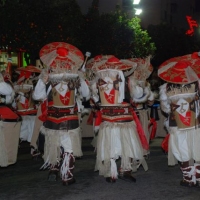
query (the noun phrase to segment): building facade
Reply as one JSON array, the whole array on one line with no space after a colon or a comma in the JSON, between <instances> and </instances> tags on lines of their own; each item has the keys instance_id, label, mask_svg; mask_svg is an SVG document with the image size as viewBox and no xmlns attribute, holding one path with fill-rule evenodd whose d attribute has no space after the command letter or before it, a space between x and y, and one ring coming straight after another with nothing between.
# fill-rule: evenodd
<instances>
[{"instance_id":1,"label":"building facade","mask_svg":"<svg viewBox=\"0 0 200 200\"><path fill-rule=\"evenodd\" d=\"M183 0L185 1L179 0L162 0L161 7L161 22L165 22L181 28L188 28L188 23L186 17L187 16L189 16L194 20L198 22L199 22L200 6L200 1L198 0Z\"/></svg>"}]
</instances>

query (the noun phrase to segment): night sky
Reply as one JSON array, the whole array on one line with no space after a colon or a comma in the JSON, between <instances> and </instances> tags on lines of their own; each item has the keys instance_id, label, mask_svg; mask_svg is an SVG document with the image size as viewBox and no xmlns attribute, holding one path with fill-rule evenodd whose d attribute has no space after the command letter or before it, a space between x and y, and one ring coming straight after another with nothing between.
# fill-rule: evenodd
<instances>
[{"instance_id":1,"label":"night sky","mask_svg":"<svg viewBox=\"0 0 200 200\"><path fill-rule=\"evenodd\" d=\"M145 28L148 24L154 24L154 25L159 23L160 16L160 12L158 8L160 5L160 0L141 0L141 3L140 3L142 10L143 8L143 12L140 16L140 17L142 21L142 24ZM100 0L99 7L100 12L109 12L115 9L115 7L117 0ZM92 0L76 0L79 5L80 5L81 9L84 14L87 13L88 9L92 2Z\"/></svg>"},{"instance_id":2,"label":"night sky","mask_svg":"<svg viewBox=\"0 0 200 200\"><path fill-rule=\"evenodd\" d=\"M196 2L196 7L193 9L191 5L192 1L190 0L181 0L171 1L171 3L175 2L177 5L177 12L171 14L170 11L170 1L164 0L141 0L140 3L140 7L141 7L143 11L141 15L139 16L141 20L141 23L142 27L147 28L149 24L155 25L159 24L164 15L165 11L167 14L168 23L170 19L171 20L170 24L171 23L178 27L183 28L187 28L188 25L186 19L186 15L190 15L190 16L194 14L193 11L200 11L200 0L195 0ZM117 0L99 0L99 9L100 13L105 12L109 12L114 10L117 2L119 1ZM88 7L91 6L92 0L76 0L77 2L80 6L84 14L88 12ZM197 14L192 17L196 20L200 21L198 12ZM161 9L163 3L165 9Z\"/></svg>"}]
</instances>

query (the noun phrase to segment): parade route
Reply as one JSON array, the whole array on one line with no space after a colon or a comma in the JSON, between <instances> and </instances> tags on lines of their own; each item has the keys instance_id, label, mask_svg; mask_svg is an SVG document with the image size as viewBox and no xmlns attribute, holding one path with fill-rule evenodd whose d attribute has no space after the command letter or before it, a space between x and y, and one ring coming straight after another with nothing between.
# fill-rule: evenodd
<instances>
[{"instance_id":1,"label":"parade route","mask_svg":"<svg viewBox=\"0 0 200 200\"><path fill-rule=\"evenodd\" d=\"M155 138L150 144L151 153L147 161L149 169L146 173L141 166L135 174L136 183L119 179L114 183L107 183L103 177L98 175L98 172L94 172L95 160L95 153L93 148L91 145L91 138L85 138L82 143L83 155L82 159L77 159L75 165L74 175L76 179L76 183L69 186L63 186L61 180L51 182L47 181L48 171L40 171L39 169L43 163L43 159L33 160L29 154L29 148L25 145L19 150L17 163L6 168L0 168L0 200L81 200L172 200L170 199L179 200L198 200L200 196L200 188L189 188L180 186L179 181L181 180L182 174L178 166L172 167L167 167L167 155L163 153L160 144L163 138Z\"/></svg>"}]
</instances>

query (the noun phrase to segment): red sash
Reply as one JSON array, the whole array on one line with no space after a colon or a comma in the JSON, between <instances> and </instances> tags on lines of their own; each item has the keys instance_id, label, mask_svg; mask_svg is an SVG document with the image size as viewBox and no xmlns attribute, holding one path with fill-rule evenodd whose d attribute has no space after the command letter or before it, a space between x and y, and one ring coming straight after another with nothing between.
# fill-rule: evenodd
<instances>
[{"instance_id":1,"label":"red sash","mask_svg":"<svg viewBox=\"0 0 200 200\"><path fill-rule=\"evenodd\" d=\"M163 140L161 144L162 149L166 152L168 152L168 146L170 134L169 135L169 132Z\"/></svg>"},{"instance_id":2,"label":"red sash","mask_svg":"<svg viewBox=\"0 0 200 200\"><path fill-rule=\"evenodd\" d=\"M43 101L45 102L41 103L41 113L42 113L39 117L38 115L38 119L42 121L43 122L45 122L47 119L47 101Z\"/></svg>"},{"instance_id":3,"label":"red sash","mask_svg":"<svg viewBox=\"0 0 200 200\"><path fill-rule=\"evenodd\" d=\"M146 150L149 150L149 144L146 138L144 131L137 115L133 109L133 113L132 111L133 114L137 129L138 134L143 148Z\"/></svg>"},{"instance_id":4,"label":"red sash","mask_svg":"<svg viewBox=\"0 0 200 200\"><path fill-rule=\"evenodd\" d=\"M0 119L3 120L9 119L10 120L17 119L20 117L9 108L5 106L1 107L0 108Z\"/></svg>"},{"instance_id":5,"label":"red sash","mask_svg":"<svg viewBox=\"0 0 200 200\"><path fill-rule=\"evenodd\" d=\"M157 123L155 119L153 118L152 117L148 126L148 129L150 133L150 140L154 139L156 134L157 127ZM150 131L150 127L152 126L151 133Z\"/></svg>"}]
</instances>

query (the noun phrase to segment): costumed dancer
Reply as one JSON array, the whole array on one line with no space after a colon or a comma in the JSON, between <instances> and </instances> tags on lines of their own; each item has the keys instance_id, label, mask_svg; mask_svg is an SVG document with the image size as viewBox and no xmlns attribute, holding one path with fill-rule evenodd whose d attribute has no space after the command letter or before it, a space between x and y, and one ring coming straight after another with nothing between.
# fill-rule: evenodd
<instances>
[{"instance_id":1,"label":"costumed dancer","mask_svg":"<svg viewBox=\"0 0 200 200\"><path fill-rule=\"evenodd\" d=\"M12 105L13 107L16 111L16 113L22 117L22 122L20 134L20 138L21 142L26 141L30 143L32 138L35 120L37 112L37 108L38 106L36 102L35 102L32 97L33 87L34 80L35 82L37 78L37 75L35 78L35 73L39 74L41 70L38 69L34 66L29 65L31 66L22 67L17 69L17 71L20 71L20 75L19 77L16 85L14 85L14 89L16 94L15 99Z\"/></svg>"},{"instance_id":2,"label":"costumed dancer","mask_svg":"<svg viewBox=\"0 0 200 200\"><path fill-rule=\"evenodd\" d=\"M44 152L44 137L40 132L41 127L46 119L42 113L46 108L45 102L39 101L35 101L35 102L37 106L37 113L35 119L33 131L32 136L30 143L31 149L31 154L33 159L37 159L39 157L37 156L42 156ZM36 59L36 69L40 70L39 71L40 74L41 72L41 71L44 67L41 62L39 58L37 61ZM36 83L37 85L38 78L37 78L34 83L33 85L35 89Z\"/></svg>"},{"instance_id":3,"label":"costumed dancer","mask_svg":"<svg viewBox=\"0 0 200 200\"><path fill-rule=\"evenodd\" d=\"M85 69L86 79L88 83L91 93L90 103L91 111L88 118L87 123L88 125L92 125L93 129L93 139L91 143L94 148L94 151L96 151L97 145L97 140L99 128L100 123L98 119L100 118L98 117L99 111L99 97L97 85L96 80L96 72L92 69L94 65L104 62L105 62L110 58L114 56L112 55L102 55L100 54L89 60L88 61Z\"/></svg>"},{"instance_id":4,"label":"costumed dancer","mask_svg":"<svg viewBox=\"0 0 200 200\"><path fill-rule=\"evenodd\" d=\"M128 91L130 91L127 96L129 96L125 98L131 98L127 100L131 103L135 110L138 116L144 131L146 138L149 143L150 139L151 132L149 128L150 123L150 117L149 113L148 106L152 105L154 101L154 94L151 90L150 85L147 81L148 76L149 77L153 70L153 68L150 62L150 56L148 56L148 57L144 59L138 58L131 58L130 60L137 63L137 66L133 73L129 76L125 75L127 78L127 83ZM148 151L144 149L144 156L147 156L149 153L149 149ZM156 125L154 122L154 126L152 129L155 133L156 129Z\"/></svg>"},{"instance_id":5,"label":"costumed dancer","mask_svg":"<svg viewBox=\"0 0 200 200\"><path fill-rule=\"evenodd\" d=\"M99 171L99 175L103 175L106 179L107 182L115 182L118 177L122 179L127 179L131 181L136 181L132 174L132 172L137 170L138 165L142 164L145 170L149 169L143 156L143 148L149 149L145 136L136 114L129 103L123 102L125 90L125 79L122 70L132 69L136 67L135 63L127 60L120 60L114 56L113 56L108 59L94 64L93 69L96 74L96 83L100 100L99 109L96 119L99 123L99 130L97 140L97 154L95 170ZM115 161L121 157L121 163L119 170Z\"/></svg>"},{"instance_id":6,"label":"costumed dancer","mask_svg":"<svg viewBox=\"0 0 200 200\"><path fill-rule=\"evenodd\" d=\"M73 174L75 159L75 157L82 157L81 140L81 131L79 121L78 113L83 110L82 101L83 99L88 100L90 97L90 92L88 86L85 81L83 73L78 69L82 66L84 59L82 52L74 46L70 44L62 42L54 42L44 46L40 51L40 58L44 65L48 67L46 70L41 73L40 78L34 90L33 98L37 100L42 100L46 102L46 110L43 108L43 114L46 119L41 129L41 133L45 135L44 160L44 164L40 169L49 169L48 180L57 180L59 173L62 180L63 185L69 185L75 183L75 179Z\"/></svg>"},{"instance_id":7,"label":"costumed dancer","mask_svg":"<svg viewBox=\"0 0 200 200\"><path fill-rule=\"evenodd\" d=\"M200 177L200 133L199 125L200 119L200 111L199 107L200 105L199 94L200 60L197 52L181 57L172 59L169 61L167 61L160 66L158 70L158 76L167 82L160 87L160 98L161 108L164 112L168 114L168 118L165 123L168 131L170 135L169 137L168 154L168 165L172 165L176 164L174 157L178 160L183 177L179 185L192 187L199 185ZM193 162L189 161L193 160Z\"/></svg>"},{"instance_id":8,"label":"costumed dancer","mask_svg":"<svg viewBox=\"0 0 200 200\"><path fill-rule=\"evenodd\" d=\"M167 133L167 131L164 125L164 122L166 118L165 113L160 109L159 92L159 87L164 83L163 80L158 77L157 72L157 68L150 76L148 79L149 84L150 82L151 90L153 91L155 98L153 105L149 105L150 116L150 120L149 129L151 133L150 136L150 140L152 140L156 137L166 137ZM165 149L164 151L166 152Z\"/></svg>"},{"instance_id":9,"label":"costumed dancer","mask_svg":"<svg viewBox=\"0 0 200 200\"><path fill-rule=\"evenodd\" d=\"M11 84L5 82L3 77L1 73L0 74L0 167L6 167L9 165L16 163L17 159L18 148L20 132L21 122L21 118L17 114L13 112L11 108L11 104L14 98L15 93L13 88Z\"/></svg>"}]
</instances>

